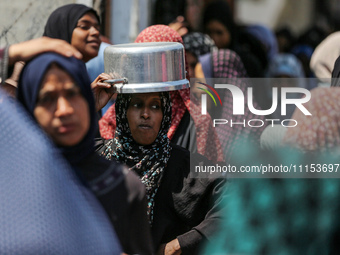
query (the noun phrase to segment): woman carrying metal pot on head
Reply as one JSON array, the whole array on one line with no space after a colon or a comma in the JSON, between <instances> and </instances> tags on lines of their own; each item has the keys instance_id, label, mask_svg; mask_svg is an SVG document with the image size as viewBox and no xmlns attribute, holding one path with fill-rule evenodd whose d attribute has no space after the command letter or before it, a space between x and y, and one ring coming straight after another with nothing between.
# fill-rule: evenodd
<instances>
[{"instance_id":1,"label":"woman carrying metal pot on head","mask_svg":"<svg viewBox=\"0 0 340 255\"><path fill-rule=\"evenodd\" d=\"M158 43L132 44L109 46L106 50L105 59L111 60L114 72L128 80L127 84L119 85L117 98L115 106L116 126L114 139L102 140L98 147L98 153L107 159L116 160L127 165L131 171L137 173L146 189L148 204L147 210L155 249L158 254L197 254L201 244L212 236L221 218L219 204L222 199L221 192L225 180L210 178L193 178L193 174L190 170L190 155L189 151L170 142L168 135L171 126L172 114L171 96L172 92L178 92L187 88L189 81L185 79L184 56L184 49L182 44L162 42ZM177 68L182 67L178 80L169 81L169 77L174 77L169 71ZM194 154L195 160L204 164L212 163L202 155ZM182 54L177 54L177 50L168 54L168 48L181 49ZM148 79L150 77L155 78L155 81L140 82ZM142 61L136 61L138 54L142 55ZM171 58L174 56L182 57L181 61ZM122 60L118 62L119 54ZM127 53L131 51L131 56Z\"/></svg>"},{"instance_id":2,"label":"woman carrying metal pot on head","mask_svg":"<svg viewBox=\"0 0 340 255\"><path fill-rule=\"evenodd\" d=\"M202 115L200 104L194 97L190 97L190 88L180 90L170 91L172 107L172 120L168 135L169 139L174 143L183 147L193 152L196 151L214 162L223 161L223 153L220 144L220 142L214 129L210 115ZM136 39L135 42L140 43L163 42L175 42L183 44L183 41L180 35L174 30L168 26L164 25L154 25L143 30ZM114 138L116 126L116 118L115 107L111 106L104 116L99 121L101 136L106 139ZM189 80L189 75L187 66L185 62L186 71L187 70L186 76ZM152 70L152 72L156 72L160 70Z\"/></svg>"}]
</instances>

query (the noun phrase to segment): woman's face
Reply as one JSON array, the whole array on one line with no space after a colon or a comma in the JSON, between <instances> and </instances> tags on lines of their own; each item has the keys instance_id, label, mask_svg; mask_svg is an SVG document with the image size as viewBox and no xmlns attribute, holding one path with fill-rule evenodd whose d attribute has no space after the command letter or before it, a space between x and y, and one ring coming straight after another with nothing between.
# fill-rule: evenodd
<instances>
[{"instance_id":1,"label":"woman's face","mask_svg":"<svg viewBox=\"0 0 340 255\"><path fill-rule=\"evenodd\" d=\"M228 29L220 22L216 20L211 20L206 26L206 31L209 36L213 39L216 45L219 49L227 48L230 46L231 40L231 35Z\"/></svg>"},{"instance_id":2,"label":"woman's face","mask_svg":"<svg viewBox=\"0 0 340 255\"><path fill-rule=\"evenodd\" d=\"M90 116L88 103L82 95L79 87L75 83L70 75L62 69L55 65L52 65L45 74L41 86L34 111L34 115L38 123L57 145L65 147L76 145L81 142L89 130L90 124Z\"/></svg>"},{"instance_id":3,"label":"woman's face","mask_svg":"<svg viewBox=\"0 0 340 255\"><path fill-rule=\"evenodd\" d=\"M189 76L192 78L196 78L195 72L195 68L198 62L198 58L193 54L190 52L186 52L186 58L188 66L189 72Z\"/></svg>"},{"instance_id":4,"label":"woman's face","mask_svg":"<svg viewBox=\"0 0 340 255\"><path fill-rule=\"evenodd\" d=\"M79 19L76 27L73 31L71 40L71 44L82 53L83 57L83 61L86 62L98 55L98 53L101 41L100 38L100 27L98 21L96 17L92 12L87 13Z\"/></svg>"},{"instance_id":5,"label":"woman's face","mask_svg":"<svg viewBox=\"0 0 340 255\"><path fill-rule=\"evenodd\" d=\"M127 113L127 117L130 130L133 138L138 144L143 145L148 145L152 144L155 140L160 130L161 125L163 116L161 98L159 93L141 93L139 94L134 94L128 107Z\"/></svg>"}]
</instances>

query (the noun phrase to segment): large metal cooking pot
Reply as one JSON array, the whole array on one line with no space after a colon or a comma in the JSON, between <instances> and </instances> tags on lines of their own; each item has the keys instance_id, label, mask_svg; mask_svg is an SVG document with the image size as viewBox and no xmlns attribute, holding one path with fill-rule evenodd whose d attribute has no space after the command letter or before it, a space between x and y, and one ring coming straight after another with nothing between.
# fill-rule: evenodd
<instances>
[{"instance_id":1,"label":"large metal cooking pot","mask_svg":"<svg viewBox=\"0 0 340 255\"><path fill-rule=\"evenodd\" d=\"M105 73L111 74L114 79L105 81L114 84L118 93L142 93L168 91L184 89L189 87L189 82L186 78L184 48L182 44L173 42L155 42L153 43L134 43L109 46L104 50L104 59Z\"/></svg>"}]
</instances>

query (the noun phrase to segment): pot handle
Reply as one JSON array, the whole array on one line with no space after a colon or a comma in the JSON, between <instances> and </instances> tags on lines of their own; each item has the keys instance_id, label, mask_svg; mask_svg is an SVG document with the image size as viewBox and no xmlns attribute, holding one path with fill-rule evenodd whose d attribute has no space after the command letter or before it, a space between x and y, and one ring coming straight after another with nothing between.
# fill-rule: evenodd
<instances>
[{"instance_id":1,"label":"pot handle","mask_svg":"<svg viewBox=\"0 0 340 255\"><path fill-rule=\"evenodd\" d=\"M128 83L128 79L126 78L121 78L119 79L114 79L106 80L103 82L114 84L120 84L118 83L126 84Z\"/></svg>"}]
</instances>

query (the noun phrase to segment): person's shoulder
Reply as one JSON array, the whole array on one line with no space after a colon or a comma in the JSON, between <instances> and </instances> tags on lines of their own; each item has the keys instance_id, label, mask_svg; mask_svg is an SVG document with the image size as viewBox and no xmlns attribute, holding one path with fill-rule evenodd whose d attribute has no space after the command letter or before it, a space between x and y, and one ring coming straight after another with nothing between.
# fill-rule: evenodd
<instances>
[{"instance_id":1,"label":"person's shoulder","mask_svg":"<svg viewBox=\"0 0 340 255\"><path fill-rule=\"evenodd\" d=\"M167 163L166 170L167 174L174 175L187 175L189 171L190 167L190 152L186 149L182 147L172 143L170 143L171 149L171 155Z\"/></svg>"},{"instance_id":2,"label":"person's shoulder","mask_svg":"<svg viewBox=\"0 0 340 255\"><path fill-rule=\"evenodd\" d=\"M189 165L191 161L192 164L198 163L196 164L200 164L211 165L212 163L212 161L211 161L203 155L200 154L196 152L192 153L188 150L182 147L172 143L171 144L172 149L171 154L171 159L175 160L177 162L181 162L185 161L188 162Z\"/></svg>"},{"instance_id":3,"label":"person's shoulder","mask_svg":"<svg viewBox=\"0 0 340 255\"><path fill-rule=\"evenodd\" d=\"M169 162L169 163L175 161L176 164L184 166L188 166L190 163L190 151L182 147L172 143L170 143L172 149L171 152L171 156Z\"/></svg>"},{"instance_id":4,"label":"person's shoulder","mask_svg":"<svg viewBox=\"0 0 340 255\"><path fill-rule=\"evenodd\" d=\"M190 151L180 146L173 143L170 143L170 145L172 149L172 153L178 154L183 156L186 157L190 157Z\"/></svg>"}]
</instances>

